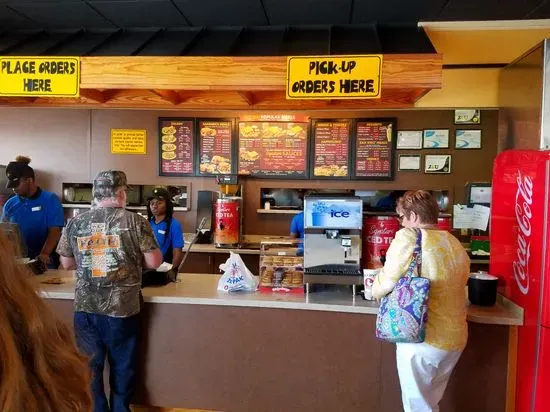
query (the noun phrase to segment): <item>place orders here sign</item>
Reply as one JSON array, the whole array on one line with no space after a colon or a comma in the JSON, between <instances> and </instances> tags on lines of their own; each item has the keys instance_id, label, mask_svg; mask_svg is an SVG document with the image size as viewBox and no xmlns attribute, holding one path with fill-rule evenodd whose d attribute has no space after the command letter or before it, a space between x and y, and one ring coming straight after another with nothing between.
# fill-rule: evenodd
<instances>
[{"instance_id":1,"label":"place orders here sign","mask_svg":"<svg viewBox=\"0 0 550 412\"><path fill-rule=\"evenodd\" d=\"M369 55L353 56L348 55L344 56L309 56L287 57L287 76L286 95L287 99L356 99L381 98L381 81L382 55Z\"/></svg>"},{"instance_id":2,"label":"place orders here sign","mask_svg":"<svg viewBox=\"0 0 550 412\"><path fill-rule=\"evenodd\" d=\"M0 96L19 97L79 97L80 75L80 57L10 57L0 56Z\"/></svg>"}]
</instances>

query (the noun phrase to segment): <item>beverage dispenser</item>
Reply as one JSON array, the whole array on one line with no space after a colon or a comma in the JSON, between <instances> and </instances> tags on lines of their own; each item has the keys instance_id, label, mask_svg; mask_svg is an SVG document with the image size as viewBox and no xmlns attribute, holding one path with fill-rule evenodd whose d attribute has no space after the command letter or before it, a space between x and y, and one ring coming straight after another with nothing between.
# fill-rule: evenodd
<instances>
[{"instance_id":1,"label":"beverage dispenser","mask_svg":"<svg viewBox=\"0 0 550 412\"><path fill-rule=\"evenodd\" d=\"M216 247L223 248L239 248L242 242L242 186L238 184L238 179L236 175L217 175L217 182L220 186L219 198L216 200L215 209L214 242Z\"/></svg>"},{"instance_id":2,"label":"beverage dispenser","mask_svg":"<svg viewBox=\"0 0 550 412\"><path fill-rule=\"evenodd\" d=\"M362 210L363 203L359 197L325 197L306 197L304 204L304 283L345 284L355 285L362 284L361 262L362 240L362 223L363 219Z\"/></svg>"}]
</instances>

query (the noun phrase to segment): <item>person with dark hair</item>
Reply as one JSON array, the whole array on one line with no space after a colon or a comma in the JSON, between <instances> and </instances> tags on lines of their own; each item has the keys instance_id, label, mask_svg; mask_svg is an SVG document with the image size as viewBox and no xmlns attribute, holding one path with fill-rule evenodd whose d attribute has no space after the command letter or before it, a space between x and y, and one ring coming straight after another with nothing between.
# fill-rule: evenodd
<instances>
[{"instance_id":1,"label":"person with dark hair","mask_svg":"<svg viewBox=\"0 0 550 412\"><path fill-rule=\"evenodd\" d=\"M372 288L372 293L375 298L380 299L392 291L401 277L405 275L412 259L417 240L417 231L421 230L421 267L418 275L430 280L430 287L425 341L421 343L396 343L396 357L398 373L401 386L404 412L439 411L438 405L445 391L449 378L467 343L468 331L466 316L466 298L465 289L470 267L470 259L460 242L450 233L437 227L439 208L433 196L427 191L420 190L406 192L397 202L397 212L403 229L399 230L386 253L385 265L375 279Z\"/></svg>"},{"instance_id":2,"label":"person with dark hair","mask_svg":"<svg viewBox=\"0 0 550 412\"><path fill-rule=\"evenodd\" d=\"M92 390L95 412L130 412L130 405L137 377L140 323L142 268L156 269L162 264L162 255L149 224L146 219L137 214L125 210L128 188L126 175L123 171L107 170L99 173L93 183L94 206L90 210L75 217L66 226L57 249L61 257L61 264L64 269L76 269L76 280L74 310L74 327L78 345L90 358L89 363L92 374ZM110 401L108 405L104 390L103 374L106 357L110 367Z\"/></svg>"},{"instance_id":3,"label":"person with dark hair","mask_svg":"<svg viewBox=\"0 0 550 412\"><path fill-rule=\"evenodd\" d=\"M64 214L60 200L55 194L41 189L35 182L35 172L29 165L31 159L24 156L17 156L16 160L9 163L6 169L6 176L8 180L7 187L13 190L16 196L11 197L3 206L2 221L16 223L21 233L26 246L28 257L32 259L38 258L44 265L54 269L57 265L56 257L54 252L64 224Z\"/></svg>"},{"instance_id":4,"label":"person with dark hair","mask_svg":"<svg viewBox=\"0 0 550 412\"><path fill-rule=\"evenodd\" d=\"M157 241L161 249L164 262L171 263L176 271L183 258L183 254L182 249L184 245L183 233L181 225L179 221L173 217L173 203L170 195L167 189L163 187L154 187L152 195L147 202L147 215Z\"/></svg>"}]
</instances>

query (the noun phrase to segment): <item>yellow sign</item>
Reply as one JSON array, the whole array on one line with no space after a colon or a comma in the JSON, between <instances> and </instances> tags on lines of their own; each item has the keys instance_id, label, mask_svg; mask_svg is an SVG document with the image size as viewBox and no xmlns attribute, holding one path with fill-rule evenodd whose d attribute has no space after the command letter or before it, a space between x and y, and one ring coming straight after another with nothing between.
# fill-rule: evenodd
<instances>
[{"instance_id":1,"label":"yellow sign","mask_svg":"<svg viewBox=\"0 0 550 412\"><path fill-rule=\"evenodd\" d=\"M8 57L2 56L0 60L0 96L68 97L79 97L80 75L80 57Z\"/></svg>"},{"instance_id":2,"label":"yellow sign","mask_svg":"<svg viewBox=\"0 0 550 412\"><path fill-rule=\"evenodd\" d=\"M286 93L287 99L348 99L381 98L381 77L382 55L369 55L355 56L348 55L344 56L317 56L287 57L287 82Z\"/></svg>"},{"instance_id":3,"label":"yellow sign","mask_svg":"<svg viewBox=\"0 0 550 412\"><path fill-rule=\"evenodd\" d=\"M111 153L116 154L146 154L146 130L128 129L111 129Z\"/></svg>"}]
</instances>

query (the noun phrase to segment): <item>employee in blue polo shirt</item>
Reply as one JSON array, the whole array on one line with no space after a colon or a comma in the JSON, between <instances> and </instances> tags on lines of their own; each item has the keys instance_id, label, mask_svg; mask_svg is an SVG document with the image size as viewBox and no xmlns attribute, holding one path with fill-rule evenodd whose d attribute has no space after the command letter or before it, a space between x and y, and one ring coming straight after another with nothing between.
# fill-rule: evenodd
<instances>
[{"instance_id":1,"label":"employee in blue polo shirt","mask_svg":"<svg viewBox=\"0 0 550 412\"><path fill-rule=\"evenodd\" d=\"M6 175L8 180L7 187L12 189L16 195L11 198L4 204L1 220L17 224L27 247L28 257L32 259L38 258L45 266L55 267L54 252L64 225L64 215L61 203L55 194L41 189L35 182L35 174L33 168L29 166L31 159L24 156L17 156L16 160L9 163L6 169Z\"/></svg>"},{"instance_id":2,"label":"employee in blue polo shirt","mask_svg":"<svg viewBox=\"0 0 550 412\"><path fill-rule=\"evenodd\" d=\"M149 200L147 206L148 219L153 229L154 234L162 252L164 262L171 263L177 269L182 261L183 255L182 249L184 245L183 234L181 225L179 221L173 217L173 204L169 193L167 189L163 187L157 187L153 189L152 197Z\"/></svg>"}]
</instances>

